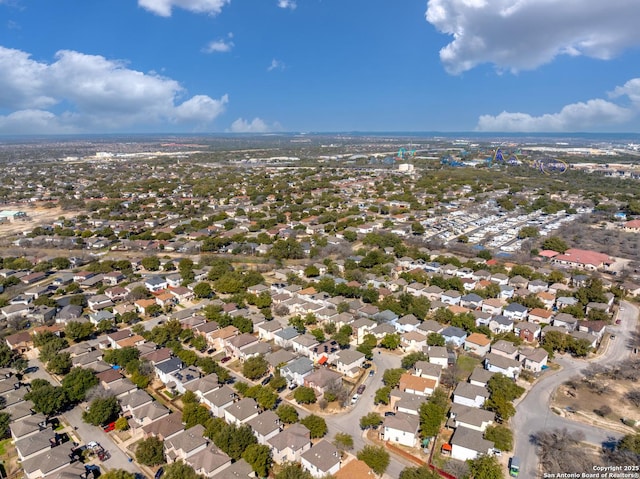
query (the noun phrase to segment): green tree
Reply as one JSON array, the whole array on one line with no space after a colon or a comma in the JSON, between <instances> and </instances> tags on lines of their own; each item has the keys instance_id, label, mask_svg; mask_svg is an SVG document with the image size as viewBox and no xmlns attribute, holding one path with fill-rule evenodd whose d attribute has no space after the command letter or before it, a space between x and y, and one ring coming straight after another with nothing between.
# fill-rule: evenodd
<instances>
[{"instance_id":1,"label":"green tree","mask_svg":"<svg viewBox=\"0 0 640 479\"><path fill-rule=\"evenodd\" d=\"M394 369L388 369L383 373L383 377L382 379L384 384L392 389L398 386L402 375L407 372L401 368L396 368Z\"/></svg>"},{"instance_id":2,"label":"green tree","mask_svg":"<svg viewBox=\"0 0 640 479\"><path fill-rule=\"evenodd\" d=\"M390 458L389 454L384 447L380 446L366 445L362 450L357 453L357 458L365 463L377 474L381 476L386 470L390 462Z\"/></svg>"},{"instance_id":3,"label":"green tree","mask_svg":"<svg viewBox=\"0 0 640 479\"><path fill-rule=\"evenodd\" d=\"M507 427L503 425L495 425L487 427L484 435L485 439L494 442L496 448L505 451L511 451L513 447L513 434L511 430Z\"/></svg>"},{"instance_id":4,"label":"green tree","mask_svg":"<svg viewBox=\"0 0 640 479\"><path fill-rule=\"evenodd\" d=\"M63 388L53 386L44 379L42 383L35 379L31 384L31 391L25 394L25 399L34 402L34 410L48 416L55 415L65 410L69 406L69 401Z\"/></svg>"},{"instance_id":5,"label":"green tree","mask_svg":"<svg viewBox=\"0 0 640 479\"><path fill-rule=\"evenodd\" d=\"M387 349L393 350L397 349L400 345L400 334L387 334L381 339L380 346Z\"/></svg>"},{"instance_id":6,"label":"green tree","mask_svg":"<svg viewBox=\"0 0 640 479\"><path fill-rule=\"evenodd\" d=\"M212 289L209 283L205 282L200 282L194 286L193 291L196 297L199 298L209 298L212 294Z\"/></svg>"},{"instance_id":7,"label":"green tree","mask_svg":"<svg viewBox=\"0 0 640 479\"><path fill-rule=\"evenodd\" d=\"M47 362L47 369L54 374L62 375L67 373L71 370L72 364L71 357L69 353L65 352L66 353L59 353Z\"/></svg>"},{"instance_id":8,"label":"green tree","mask_svg":"<svg viewBox=\"0 0 640 479\"><path fill-rule=\"evenodd\" d=\"M83 412L82 417L83 421L96 426L106 424L116 419L120 411L120 407L116 398L112 396L104 398L98 398L92 401L87 411Z\"/></svg>"},{"instance_id":9,"label":"green tree","mask_svg":"<svg viewBox=\"0 0 640 479\"><path fill-rule=\"evenodd\" d=\"M628 434L623 437L619 442L617 446L620 449L630 451L640 455L640 433L634 434Z\"/></svg>"},{"instance_id":10,"label":"green tree","mask_svg":"<svg viewBox=\"0 0 640 479\"><path fill-rule=\"evenodd\" d=\"M441 476L434 471L428 468L430 467L426 466L406 468L402 470L400 474L399 479L440 479Z\"/></svg>"},{"instance_id":11,"label":"green tree","mask_svg":"<svg viewBox=\"0 0 640 479\"><path fill-rule=\"evenodd\" d=\"M208 409L204 406L197 403L186 403L183 408L183 421L185 424L185 429L188 429L198 424L205 426L211 417Z\"/></svg>"},{"instance_id":12,"label":"green tree","mask_svg":"<svg viewBox=\"0 0 640 479\"><path fill-rule=\"evenodd\" d=\"M556 251L560 253L564 253L569 248L565 241L560 238L556 236L551 237L547 238L543 241L542 246L543 249Z\"/></svg>"},{"instance_id":13,"label":"green tree","mask_svg":"<svg viewBox=\"0 0 640 479\"><path fill-rule=\"evenodd\" d=\"M163 442L155 436L149 437L149 438L141 440L137 445L135 450L136 460L141 464L148 466L153 466L161 464L165 462L164 457Z\"/></svg>"},{"instance_id":14,"label":"green tree","mask_svg":"<svg viewBox=\"0 0 640 479\"><path fill-rule=\"evenodd\" d=\"M141 265L148 271L158 271L160 268L160 259L156 256L147 256L141 260Z\"/></svg>"},{"instance_id":15,"label":"green tree","mask_svg":"<svg viewBox=\"0 0 640 479\"><path fill-rule=\"evenodd\" d=\"M243 375L249 379L254 380L258 379L262 377L267 373L269 366L268 362L264 358L263 356L255 356L246 360L243 365Z\"/></svg>"},{"instance_id":16,"label":"green tree","mask_svg":"<svg viewBox=\"0 0 640 479\"><path fill-rule=\"evenodd\" d=\"M320 274L319 268L314 265L308 265L304 270L304 274L307 278L318 277Z\"/></svg>"},{"instance_id":17,"label":"green tree","mask_svg":"<svg viewBox=\"0 0 640 479\"><path fill-rule=\"evenodd\" d=\"M70 321L65 328L65 336L75 342L82 341L89 338L94 332L94 327L92 323L88 322L82 323L75 321Z\"/></svg>"},{"instance_id":18,"label":"green tree","mask_svg":"<svg viewBox=\"0 0 640 479\"><path fill-rule=\"evenodd\" d=\"M388 386L384 386L376 390L374 398L374 404L381 404L388 405L390 402L390 393L392 388Z\"/></svg>"},{"instance_id":19,"label":"green tree","mask_svg":"<svg viewBox=\"0 0 640 479\"><path fill-rule=\"evenodd\" d=\"M129 362L139 359L140 351L135 347L128 346L128 347L121 348L108 350L103 357L104 361L110 364L117 365L121 367L125 367Z\"/></svg>"},{"instance_id":20,"label":"green tree","mask_svg":"<svg viewBox=\"0 0 640 479\"><path fill-rule=\"evenodd\" d=\"M190 466L179 460L163 467L165 472L164 471L163 479L202 479L202 476L198 475L191 466Z\"/></svg>"},{"instance_id":21,"label":"green tree","mask_svg":"<svg viewBox=\"0 0 640 479\"><path fill-rule=\"evenodd\" d=\"M0 343L0 367L7 367L12 361L14 357L14 352L4 341Z\"/></svg>"},{"instance_id":22,"label":"green tree","mask_svg":"<svg viewBox=\"0 0 640 479\"><path fill-rule=\"evenodd\" d=\"M133 474L121 469L113 469L106 472L100 476L103 479L135 479L134 473Z\"/></svg>"},{"instance_id":23,"label":"green tree","mask_svg":"<svg viewBox=\"0 0 640 479\"><path fill-rule=\"evenodd\" d=\"M305 426L310 430L310 435L311 439L324 437L327 434L328 430L325 420L323 418L313 414L312 414L300 420L300 423Z\"/></svg>"},{"instance_id":24,"label":"green tree","mask_svg":"<svg viewBox=\"0 0 640 479\"><path fill-rule=\"evenodd\" d=\"M84 400L88 390L97 385L99 381L93 370L81 368L82 367L74 367L63 379L61 384L69 400L76 403Z\"/></svg>"},{"instance_id":25,"label":"green tree","mask_svg":"<svg viewBox=\"0 0 640 479\"><path fill-rule=\"evenodd\" d=\"M469 461L469 468L471 475L474 479L503 479L502 468L495 456L483 455L479 455L476 459Z\"/></svg>"},{"instance_id":26,"label":"green tree","mask_svg":"<svg viewBox=\"0 0 640 479\"><path fill-rule=\"evenodd\" d=\"M215 421L211 421L207 427L207 434L211 433L210 436L216 445L218 447L227 454L234 460L242 458L242 454L250 445L258 443L250 427L245 425L239 427L234 425L228 425L223 422ZM218 424L218 426L213 425Z\"/></svg>"},{"instance_id":27,"label":"green tree","mask_svg":"<svg viewBox=\"0 0 640 479\"><path fill-rule=\"evenodd\" d=\"M275 479L314 479L314 477L307 471L303 469L299 463L285 463L280 470L275 476Z\"/></svg>"},{"instance_id":28,"label":"green tree","mask_svg":"<svg viewBox=\"0 0 640 479\"><path fill-rule=\"evenodd\" d=\"M333 443L340 451L347 451L353 449L354 444L353 437L346 433L340 433L340 432L335 435Z\"/></svg>"},{"instance_id":29,"label":"green tree","mask_svg":"<svg viewBox=\"0 0 640 479\"><path fill-rule=\"evenodd\" d=\"M129 424L127 418L123 417L119 417L115 422L115 429L119 431L125 431L129 429Z\"/></svg>"},{"instance_id":30,"label":"green tree","mask_svg":"<svg viewBox=\"0 0 640 479\"><path fill-rule=\"evenodd\" d=\"M273 461L271 454L271 450L267 445L253 444L248 446L246 450L243 452L242 457L252 468L259 477L267 477L272 466Z\"/></svg>"},{"instance_id":31,"label":"green tree","mask_svg":"<svg viewBox=\"0 0 640 479\"><path fill-rule=\"evenodd\" d=\"M276 413L279 419L285 424L292 424L298 422L299 418L298 414L296 410L293 406L286 404L282 404L276 409Z\"/></svg>"},{"instance_id":32,"label":"green tree","mask_svg":"<svg viewBox=\"0 0 640 479\"><path fill-rule=\"evenodd\" d=\"M409 370L413 368L418 361L428 361L428 356L424 352L421 351L417 352L413 352L406 355L402 358L401 363L402 368Z\"/></svg>"},{"instance_id":33,"label":"green tree","mask_svg":"<svg viewBox=\"0 0 640 479\"><path fill-rule=\"evenodd\" d=\"M317 399L314 389L309 387L301 386L296 389L294 393L294 399L300 404L308 404L315 403Z\"/></svg>"},{"instance_id":34,"label":"green tree","mask_svg":"<svg viewBox=\"0 0 640 479\"><path fill-rule=\"evenodd\" d=\"M383 419L377 412L371 412L366 415L361 417L359 423L361 429L376 428L383 423Z\"/></svg>"},{"instance_id":35,"label":"green tree","mask_svg":"<svg viewBox=\"0 0 640 479\"><path fill-rule=\"evenodd\" d=\"M11 415L5 412L0 412L0 440L7 439L11 435L9 427L11 423Z\"/></svg>"}]
</instances>

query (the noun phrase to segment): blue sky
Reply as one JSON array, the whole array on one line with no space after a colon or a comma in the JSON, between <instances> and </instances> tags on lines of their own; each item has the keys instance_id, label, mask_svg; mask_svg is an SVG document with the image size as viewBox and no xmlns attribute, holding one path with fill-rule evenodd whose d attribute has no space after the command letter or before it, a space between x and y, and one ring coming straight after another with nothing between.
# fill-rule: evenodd
<instances>
[{"instance_id":1,"label":"blue sky","mask_svg":"<svg viewBox=\"0 0 640 479\"><path fill-rule=\"evenodd\" d=\"M369 0L116 0L0 0L0 134L203 132L274 132L407 131L640 132L640 10L637 0Z\"/></svg>"}]
</instances>

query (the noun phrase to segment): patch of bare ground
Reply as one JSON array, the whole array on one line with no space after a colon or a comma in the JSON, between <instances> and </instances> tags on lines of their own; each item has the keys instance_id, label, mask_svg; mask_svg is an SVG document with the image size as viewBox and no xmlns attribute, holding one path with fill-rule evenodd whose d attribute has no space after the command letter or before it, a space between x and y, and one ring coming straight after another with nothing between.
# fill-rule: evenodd
<instances>
[{"instance_id":1,"label":"patch of bare ground","mask_svg":"<svg viewBox=\"0 0 640 479\"><path fill-rule=\"evenodd\" d=\"M0 223L0 238L19 234L27 230L30 230L38 226L49 224L60 217L71 218L86 212L80 211L64 210L56 206L52 208L47 207L19 204L21 205L3 205L0 209L4 210L21 211L25 212L27 217L16 221Z\"/></svg>"},{"instance_id":2,"label":"patch of bare ground","mask_svg":"<svg viewBox=\"0 0 640 479\"><path fill-rule=\"evenodd\" d=\"M640 409L628 398L629 394L637 390L638 386L636 381L626 380L616 381L602 377L593 380L600 382L598 386L593 386L583 380L571 381L560 386L553 395L552 407L556 413L580 422L617 431L626 434L634 433L636 429L627 424L640 423Z\"/></svg>"}]
</instances>

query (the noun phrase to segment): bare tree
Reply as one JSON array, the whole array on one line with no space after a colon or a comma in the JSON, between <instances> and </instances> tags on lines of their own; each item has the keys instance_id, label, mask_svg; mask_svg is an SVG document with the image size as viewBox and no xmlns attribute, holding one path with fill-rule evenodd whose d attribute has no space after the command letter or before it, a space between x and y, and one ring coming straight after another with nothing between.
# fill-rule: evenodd
<instances>
[{"instance_id":1,"label":"bare tree","mask_svg":"<svg viewBox=\"0 0 640 479\"><path fill-rule=\"evenodd\" d=\"M568 431L566 428L547 431L538 431L530 436L530 441L537 447L537 453L544 472L548 473L571 472L582 472L592 470L592 466L595 464L596 459L591 457L589 453L581 444L584 439L584 434L579 431Z\"/></svg>"},{"instance_id":2,"label":"bare tree","mask_svg":"<svg viewBox=\"0 0 640 479\"><path fill-rule=\"evenodd\" d=\"M443 469L457 478L462 478L467 477L469 472L469 468L468 463L452 459L445 463Z\"/></svg>"},{"instance_id":3,"label":"bare tree","mask_svg":"<svg viewBox=\"0 0 640 479\"><path fill-rule=\"evenodd\" d=\"M640 407L640 390L634 390L627 392L625 395L625 399L626 399L632 403L636 408Z\"/></svg>"}]
</instances>

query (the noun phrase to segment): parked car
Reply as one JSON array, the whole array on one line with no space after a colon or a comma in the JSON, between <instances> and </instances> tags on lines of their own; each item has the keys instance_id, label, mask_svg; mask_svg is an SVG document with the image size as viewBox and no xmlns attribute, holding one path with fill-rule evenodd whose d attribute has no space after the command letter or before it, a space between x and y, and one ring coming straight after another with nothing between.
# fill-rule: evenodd
<instances>
[{"instance_id":1,"label":"parked car","mask_svg":"<svg viewBox=\"0 0 640 479\"><path fill-rule=\"evenodd\" d=\"M273 377L273 375L270 375L261 381L261 385L264 386L265 386L270 382Z\"/></svg>"},{"instance_id":2,"label":"parked car","mask_svg":"<svg viewBox=\"0 0 640 479\"><path fill-rule=\"evenodd\" d=\"M110 432L114 430L115 428L115 422L112 422L104 426L103 427L104 432Z\"/></svg>"},{"instance_id":3,"label":"parked car","mask_svg":"<svg viewBox=\"0 0 640 479\"><path fill-rule=\"evenodd\" d=\"M374 376L375 372L374 370L370 370L369 373L369 375L370 377Z\"/></svg>"},{"instance_id":4,"label":"parked car","mask_svg":"<svg viewBox=\"0 0 640 479\"><path fill-rule=\"evenodd\" d=\"M156 473L154 477L154 479L159 479L164 474L164 470L163 467L160 467Z\"/></svg>"},{"instance_id":5,"label":"parked car","mask_svg":"<svg viewBox=\"0 0 640 479\"><path fill-rule=\"evenodd\" d=\"M38 371L39 368L36 366L30 366L24 370L24 373L27 374L32 373Z\"/></svg>"},{"instance_id":6,"label":"parked car","mask_svg":"<svg viewBox=\"0 0 640 479\"><path fill-rule=\"evenodd\" d=\"M365 390L366 386L365 384L362 384L357 388L357 392L360 396Z\"/></svg>"},{"instance_id":7,"label":"parked car","mask_svg":"<svg viewBox=\"0 0 640 479\"><path fill-rule=\"evenodd\" d=\"M621 319L617 319L615 322L616 326L617 325L621 324Z\"/></svg>"},{"instance_id":8,"label":"parked car","mask_svg":"<svg viewBox=\"0 0 640 479\"><path fill-rule=\"evenodd\" d=\"M386 417L395 416L395 412L389 411L388 411L384 413L385 418Z\"/></svg>"},{"instance_id":9,"label":"parked car","mask_svg":"<svg viewBox=\"0 0 640 479\"><path fill-rule=\"evenodd\" d=\"M351 404L355 404L359 398L359 396L360 395L356 394L352 397L351 402Z\"/></svg>"},{"instance_id":10,"label":"parked car","mask_svg":"<svg viewBox=\"0 0 640 479\"><path fill-rule=\"evenodd\" d=\"M224 356L221 360L221 363L225 363L231 360L232 358L229 356L225 357Z\"/></svg>"},{"instance_id":11,"label":"parked car","mask_svg":"<svg viewBox=\"0 0 640 479\"><path fill-rule=\"evenodd\" d=\"M216 350L215 348L211 348L206 351L208 353L206 354L211 354L215 352Z\"/></svg>"}]
</instances>

